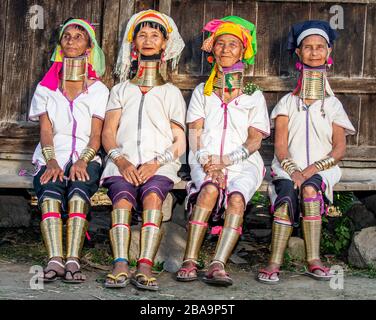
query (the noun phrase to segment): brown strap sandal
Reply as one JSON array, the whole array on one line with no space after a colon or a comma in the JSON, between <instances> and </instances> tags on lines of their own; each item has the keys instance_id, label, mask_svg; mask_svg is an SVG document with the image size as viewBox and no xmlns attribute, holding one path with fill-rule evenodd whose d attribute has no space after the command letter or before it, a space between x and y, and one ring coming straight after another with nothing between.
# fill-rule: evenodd
<instances>
[{"instance_id":1,"label":"brown strap sandal","mask_svg":"<svg viewBox=\"0 0 376 320\"><path fill-rule=\"evenodd\" d=\"M53 263L58 265L64 269L65 267L62 263L56 260L51 259L47 264L47 266L43 271L44 275L43 276L43 281L44 283L48 283L53 282L62 278L63 276L64 278L64 273L60 273L57 271L51 268L49 268L49 265ZM46 277L45 274L52 272L54 273L52 277Z\"/></svg>"},{"instance_id":2,"label":"brown strap sandal","mask_svg":"<svg viewBox=\"0 0 376 320\"><path fill-rule=\"evenodd\" d=\"M77 274L82 274L81 270L80 269L80 265L77 261L73 260L69 260L64 264L66 265L72 263L73 263L77 265L79 269L78 270L73 272L69 270L66 270L65 273L64 277L62 281L66 283L72 283L76 284L85 282L86 279L76 279L73 277ZM67 279L67 274L69 274L71 275L71 279Z\"/></svg>"}]
</instances>

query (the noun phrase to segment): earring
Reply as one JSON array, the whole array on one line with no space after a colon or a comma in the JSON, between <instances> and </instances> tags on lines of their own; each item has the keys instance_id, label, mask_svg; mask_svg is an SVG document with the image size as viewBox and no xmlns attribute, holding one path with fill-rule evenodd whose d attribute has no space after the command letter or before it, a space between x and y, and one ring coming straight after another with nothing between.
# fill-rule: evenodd
<instances>
[{"instance_id":1,"label":"earring","mask_svg":"<svg viewBox=\"0 0 376 320\"><path fill-rule=\"evenodd\" d=\"M208 63L211 64L213 63L214 59L215 58L211 55L210 54L207 58Z\"/></svg>"},{"instance_id":2,"label":"earring","mask_svg":"<svg viewBox=\"0 0 376 320\"><path fill-rule=\"evenodd\" d=\"M135 45L133 44L135 43L132 43L131 48L131 59L133 60L137 60L138 58L138 53Z\"/></svg>"},{"instance_id":3,"label":"earring","mask_svg":"<svg viewBox=\"0 0 376 320\"><path fill-rule=\"evenodd\" d=\"M133 60L137 60L138 56L138 54L136 50L132 50L131 53L131 57Z\"/></svg>"}]
</instances>

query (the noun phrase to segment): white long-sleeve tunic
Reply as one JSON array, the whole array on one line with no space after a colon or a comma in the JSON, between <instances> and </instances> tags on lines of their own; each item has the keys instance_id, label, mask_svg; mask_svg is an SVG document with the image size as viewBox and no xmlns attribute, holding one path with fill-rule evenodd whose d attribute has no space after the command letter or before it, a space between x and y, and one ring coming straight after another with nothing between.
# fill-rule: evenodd
<instances>
[{"instance_id":1,"label":"white long-sleeve tunic","mask_svg":"<svg viewBox=\"0 0 376 320\"><path fill-rule=\"evenodd\" d=\"M187 123L193 122L201 118L205 120L201 138L201 145L200 150L206 150L212 155L222 155L230 153L236 149L244 143L248 136L248 128L252 127L263 133L264 137L270 136L270 127L266 101L261 91L256 91L251 95L242 94L226 104L221 99L218 95L213 92L210 96L205 96L203 92L204 87L204 83L200 83L194 90L187 112ZM230 194L234 192L240 192L243 196L246 202L248 202L261 184L265 173L264 164L259 152L255 151L249 158L231 166L227 167L224 171L227 180L226 195ZM194 184L190 193L198 192L205 181L206 175L202 167L197 161L191 149L189 155L189 162L191 170L191 177Z\"/></svg>"},{"instance_id":2,"label":"white long-sleeve tunic","mask_svg":"<svg viewBox=\"0 0 376 320\"><path fill-rule=\"evenodd\" d=\"M120 151L133 165L137 166L153 159L157 156L164 153L167 148L171 147L174 141L173 133L171 127L171 121L185 129L186 104L180 90L175 86L169 83L151 88L146 94L142 93L139 87L127 81L118 84L112 88L107 108L107 112L112 110L121 109L121 116L116 136L116 142ZM181 165L178 159L162 166L157 170L156 175L163 175L170 179L175 183L181 181L176 174ZM121 176L117 166L113 163L111 159L108 159L100 181L113 176Z\"/></svg>"},{"instance_id":3,"label":"white long-sleeve tunic","mask_svg":"<svg viewBox=\"0 0 376 320\"><path fill-rule=\"evenodd\" d=\"M53 141L57 162L62 169L71 161L76 162L84 148L88 145L91 133L92 118L96 117L103 120L109 95L109 90L101 81L97 80L89 86L87 92L83 92L70 102L60 89L54 91L38 84L32 99L29 115L30 121L39 121L39 117L43 114L47 114L52 125L53 135ZM40 142L36 148L32 158L33 163L39 167L46 164L42 152ZM98 156L93 160L102 163Z\"/></svg>"},{"instance_id":4,"label":"white long-sleeve tunic","mask_svg":"<svg viewBox=\"0 0 376 320\"><path fill-rule=\"evenodd\" d=\"M288 151L291 157L300 168L302 170L316 161L325 158L332 150L332 146L333 124L343 127L347 136L355 134L355 130L348 117L340 101L336 97L332 96L325 98L324 105L325 118L321 113L321 100L316 101L307 108L300 97L288 93L280 100L271 113L272 126L274 126L274 120L279 116L283 115L288 117ZM317 173L323 178L323 182L327 185L325 195L331 202L333 198L332 192L334 185L339 182L341 175L341 171L338 165L326 170ZM271 168L274 175L273 179L292 179L282 168L276 156L274 156ZM274 201L276 197L273 187L271 193L272 200Z\"/></svg>"}]
</instances>

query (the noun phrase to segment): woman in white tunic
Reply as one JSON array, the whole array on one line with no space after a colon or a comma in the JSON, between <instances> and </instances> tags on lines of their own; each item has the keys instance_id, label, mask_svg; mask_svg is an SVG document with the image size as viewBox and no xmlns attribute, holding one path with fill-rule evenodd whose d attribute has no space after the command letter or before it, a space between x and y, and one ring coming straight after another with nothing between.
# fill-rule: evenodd
<instances>
[{"instance_id":1,"label":"woman in white tunic","mask_svg":"<svg viewBox=\"0 0 376 320\"><path fill-rule=\"evenodd\" d=\"M289 35L289 50L295 50L300 62L297 66L302 72L296 89L282 98L272 112L271 117L275 127L275 154L272 164L273 183L270 190L274 211L274 216L271 255L268 266L260 271L258 275L258 280L265 283L275 283L279 281L278 275L280 266L283 261L284 252L293 228L299 225L300 214L302 210L302 222L308 267L307 275L319 280L328 280L332 276L329 269L323 266L320 257L321 216L324 212L324 201L332 201L332 191L335 184L340 181L341 171L337 164L343 158L346 148L346 135L356 133L340 101L333 95L326 77L327 64L331 63L330 55L336 34L327 22L321 21L307 21L293 26Z\"/></svg>"},{"instance_id":2,"label":"woman in white tunic","mask_svg":"<svg viewBox=\"0 0 376 320\"><path fill-rule=\"evenodd\" d=\"M112 273L107 275L105 286L109 288L125 287L130 280L138 288L149 290L159 290L156 278L152 276L152 267L162 234L160 230L162 219L162 204L168 193L179 180L177 173L180 166L178 159L185 151L185 122L186 106L180 90L170 83L165 83L159 71L161 62L172 59L175 66L184 44L175 24L171 18L154 10L147 10L135 14L128 23L122 48L119 54L118 69L122 82L112 89L107 109L102 141L109 158L102 176L103 186L108 188L108 194L113 203L112 224L110 235L114 259L114 267ZM132 208L142 209L142 222L140 252L135 276L130 279L128 265L129 257L131 212ZM130 78L129 70L132 59L137 68L135 74Z\"/></svg>"},{"instance_id":3,"label":"woman in white tunic","mask_svg":"<svg viewBox=\"0 0 376 320\"><path fill-rule=\"evenodd\" d=\"M37 87L32 100L29 116L30 120L40 122L40 141L33 155L33 162L36 167L34 179L34 187L42 213L41 229L50 260L45 270L44 281L48 282L63 277L65 282L79 283L86 279L80 270L79 258L88 225L86 218L90 204L90 198L98 189L101 165L100 157L96 155L100 145L100 136L109 92L107 88L98 78L103 75L105 67L104 54L96 42L94 28L87 21L80 19L69 19L62 27L59 38L59 43L52 58L53 64ZM61 212L68 212L66 262L64 266L62 225Z\"/></svg>"},{"instance_id":4,"label":"woman in white tunic","mask_svg":"<svg viewBox=\"0 0 376 320\"><path fill-rule=\"evenodd\" d=\"M226 263L242 231L243 216L246 205L262 182L264 174L263 160L258 152L263 137L268 137L270 129L266 103L261 91L250 92L243 88L242 80L245 65L253 63L256 47L255 25L234 15L222 19L209 22L204 29L211 33L208 39L204 42L203 49L214 54L215 62L212 72L206 84L200 84L194 90L187 113L190 146L189 159L192 181L189 188L188 203L196 201L189 224L188 241L183 264L177 275L178 281L189 281L197 279L197 262L200 248L208 226L209 218L213 217L211 222L217 222L221 218L224 209L224 225L217 246L215 255L203 280L207 283L227 286L232 284L232 280L224 269Z\"/></svg>"}]
</instances>

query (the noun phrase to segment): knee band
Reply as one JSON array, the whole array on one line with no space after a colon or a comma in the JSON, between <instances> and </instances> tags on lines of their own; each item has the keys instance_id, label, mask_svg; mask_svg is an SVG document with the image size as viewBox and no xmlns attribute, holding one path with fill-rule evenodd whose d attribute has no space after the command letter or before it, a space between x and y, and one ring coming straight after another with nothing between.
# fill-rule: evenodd
<instances>
[{"instance_id":1,"label":"knee band","mask_svg":"<svg viewBox=\"0 0 376 320\"><path fill-rule=\"evenodd\" d=\"M200 248L204 239L206 231L208 227L208 222L211 212L211 211L201 207L195 206L193 210L192 216L190 222L189 221L188 234L187 245L185 253L184 260L192 260L197 262L199 254Z\"/></svg>"},{"instance_id":2,"label":"knee band","mask_svg":"<svg viewBox=\"0 0 376 320\"><path fill-rule=\"evenodd\" d=\"M60 201L53 199L49 198L45 198L41 205L42 212L41 231L44 242L48 253L49 259L53 257L63 257L63 248L62 225L61 212L60 205Z\"/></svg>"},{"instance_id":3,"label":"knee band","mask_svg":"<svg viewBox=\"0 0 376 320\"><path fill-rule=\"evenodd\" d=\"M320 259L320 249L321 227L321 199L318 197L314 198L306 199L303 200L303 232L305 243L306 251L306 255L307 261L310 261Z\"/></svg>"},{"instance_id":4,"label":"knee band","mask_svg":"<svg viewBox=\"0 0 376 320\"><path fill-rule=\"evenodd\" d=\"M159 247L160 242L161 238L161 233L160 226L162 221L163 215L160 210L144 210L142 215L143 221L143 225L141 229L141 234L140 255L138 263L146 263L152 266L156 254Z\"/></svg>"},{"instance_id":5,"label":"knee band","mask_svg":"<svg viewBox=\"0 0 376 320\"><path fill-rule=\"evenodd\" d=\"M216 249L216 253L213 261L217 261L221 262L225 264L230 256L237 242L242 231L243 215L236 214L226 213L225 221Z\"/></svg>"},{"instance_id":6,"label":"knee band","mask_svg":"<svg viewBox=\"0 0 376 320\"><path fill-rule=\"evenodd\" d=\"M69 217L67 221L67 257L79 258L84 243L85 235L87 231L88 227L88 221L85 219L89 209L88 203L78 195L74 195L68 203L68 215Z\"/></svg>"},{"instance_id":7,"label":"knee band","mask_svg":"<svg viewBox=\"0 0 376 320\"><path fill-rule=\"evenodd\" d=\"M129 259L129 252L131 232L130 226L131 222L131 212L126 209L114 209L111 214L112 220L112 227L110 230L110 238L114 260L114 262L118 262L123 261L128 263Z\"/></svg>"},{"instance_id":8,"label":"knee band","mask_svg":"<svg viewBox=\"0 0 376 320\"><path fill-rule=\"evenodd\" d=\"M270 262L275 263L281 265L283 261L283 256L293 229L290 219L288 205L287 203L283 203L276 209L274 214L275 218L273 222L272 232L271 253Z\"/></svg>"}]
</instances>

